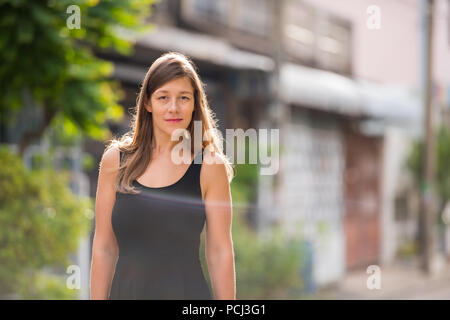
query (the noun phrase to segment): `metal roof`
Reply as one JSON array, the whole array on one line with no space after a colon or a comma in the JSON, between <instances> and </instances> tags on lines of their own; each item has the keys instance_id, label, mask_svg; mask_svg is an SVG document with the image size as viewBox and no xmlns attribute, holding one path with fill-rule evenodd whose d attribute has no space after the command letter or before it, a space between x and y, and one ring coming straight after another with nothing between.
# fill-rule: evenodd
<instances>
[{"instance_id":1,"label":"metal roof","mask_svg":"<svg viewBox=\"0 0 450 320\"><path fill-rule=\"evenodd\" d=\"M422 105L419 94L406 86L395 84L381 84L373 82L352 79L332 72L291 64L284 64L280 71L280 88L281 96L285 103L315 108L321 110L352 116L362 116L399 124L420 125L423 116Z\"/></svg>"},{"instance_id":2,"label":"metal roof","mask_svg":"<svg viewBox=\"0 0 450 320\"><path fill-rule=\"evenodd\" d=\"M235 48L224 39L214 36L192 32L181 29L157 25L154 30L138 38L136 43L140 45L159 49L163 51L177 51L196 59L199 59L220 65L226 66L239 69L255 69L268 72L274 70L274 63L272 59L268 57Z\"/></svg>"},{"instance_id":3,"label":"metal roof","mask_svg":"<svg viewBox=\"0 0 450 320\"><path fill-rule=\"evenodd\" d=\"M288 63L283 65L280 70L280 93L284 102L296 105L306 106L332 112L355 116L362 116L364 112L362 105L362 99L356 82L349 78L335 73L297 65Z\"/></svg>"}]
</instances>

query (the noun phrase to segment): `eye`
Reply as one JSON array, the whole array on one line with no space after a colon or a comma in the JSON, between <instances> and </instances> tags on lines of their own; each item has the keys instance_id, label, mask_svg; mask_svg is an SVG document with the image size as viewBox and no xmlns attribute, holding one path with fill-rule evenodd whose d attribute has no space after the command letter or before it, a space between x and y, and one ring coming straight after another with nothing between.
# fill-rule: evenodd
<instances>
[{"instance_id":1,"label":"eye","mask_svg":"<svg viewBox=\"0 0 450 320\"><path fill-rule=\"evenodd\" d=\"M182 96L182 99L189 100L189 97L185 96Z\"/></svg>"},{"instance_id":2,"label":"eye","mask_svg":"<svg viewBox=\"0 0 450 320\"><path fill-rule=\"evenodd\" d=\"M157 99L160 100L167 98L167 96L162 96Z\"/></svg>"}]
</instances>

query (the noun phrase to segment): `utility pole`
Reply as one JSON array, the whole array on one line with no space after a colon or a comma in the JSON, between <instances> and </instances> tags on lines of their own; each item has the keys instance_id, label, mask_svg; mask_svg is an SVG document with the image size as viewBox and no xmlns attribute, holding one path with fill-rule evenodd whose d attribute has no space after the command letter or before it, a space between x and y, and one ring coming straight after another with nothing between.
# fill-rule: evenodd
<instances>
[{"instance_id":1,"label":"utility pole","mask_svg":"<svg viewBox=\"0 0 450 320\"><path fill-rule=\"evenodd\" d=\"M426 274L431 274L433 270L432 266L434 254L434 243L433 239L435 226L434 197L435 193L434 181L435 163L435 136L433 118L434 114L432 100L432 51L433 43L432 39L433 31L433 22L434 0L421 0L422 28L422 83L425 112L425 142L423 158L421 197L421 202L419 218L419 241L421 260L421 268Z\"/></svg>"},{"instance_id":2,"label":"utility pole","mask_svg":"<svg viewBox=\"0 0 450 320\"><path fill-rule=\"evenodd\" d=\"M281 88L280 79L280 73L284 58L284 32L283 13L285 2L284 0L272 0L273 10L273 28L271 28L271 42L273 46L272 56L274 64L274 69L271 76L271 102L269 108L269 112L270 122L273 129L279 129L279 141L277 142L279 150L279 155L280 161L282 156L282 146L284 142L284 132L283 127L286 121L286 107L282 100L280 92ZM274 202L277 219L277 221L282 223L284 219L282 206L281 191L283 174L284 174L281 164L277 173L272 178L272 182L274 198ZM271 158L275 157L271 148Z\"/></svg>"}]
</instances>

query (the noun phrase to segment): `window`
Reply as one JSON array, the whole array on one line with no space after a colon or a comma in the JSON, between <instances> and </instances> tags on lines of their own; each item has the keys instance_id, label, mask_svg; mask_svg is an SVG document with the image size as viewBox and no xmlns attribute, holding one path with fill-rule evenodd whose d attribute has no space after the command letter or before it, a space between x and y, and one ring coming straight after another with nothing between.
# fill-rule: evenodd
<instances>
[{"instance_id":1,"label":"window","mask_svg":"<svg viewBox=\"0 0 450 320\"><path fill-rule=\"evenodd\" d=\"M351 27L350 22L330 15L321 10L300 2L287 2L283 10L284 21L283 30L286 49L289 55L300 60L304 63L326 69L344 73L350 73L351 41Z\"/></svg>"},{"instance_id":2,"label":"window","mask_svg":"<svg viewBox=\"0 0 450 320\"><path fill-rule=\"evenodd\" d=\"M182 12L184 16L191 20L194 20L200 18L201 20L205 20L209 22L219 23L224 25L228 25L229 11L229 7L230 1L224 0L182 0Z\"/></svg>"},{"instance_id":3,"label":"window","mask_svg":"<svg viewBox=\"0 0 450 320\"><path fill-rule=\"evenodd\" d=\"M234 28L242 30L259 36L266 36L269 30L270 12L269 4L267 0L235 0L232 21L232 25Z\"/></svg>"}]
</instances>

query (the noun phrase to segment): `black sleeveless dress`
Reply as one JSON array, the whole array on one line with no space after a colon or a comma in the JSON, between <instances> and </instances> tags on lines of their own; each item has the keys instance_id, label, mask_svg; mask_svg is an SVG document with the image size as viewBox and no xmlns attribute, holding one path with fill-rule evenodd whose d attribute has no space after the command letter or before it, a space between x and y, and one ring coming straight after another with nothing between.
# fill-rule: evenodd
<instances>
[{"instance_id":1,"label":"black sleeveless dress","mask_svg":"<svg viewBox=\"0 0 450 320\"><path fill-rule=\"evenodd\" d=\"M201 267L199 256L200 236L206 221L205 208L202 198L200 184L201 152L199 152L182 178L172 185L156 188L145 186L134 180L133 185L142 193L134 194L116 193L116 200L112 212L111 223L118 242L119 250L119 256L109 295L109 300L126 299L151 300L170 299L180 300L191 299L211 300L212 297Z\"/></svg>"}]
</instances>

